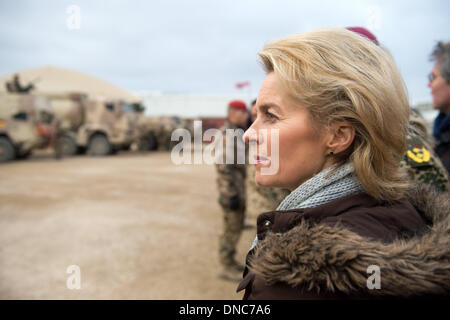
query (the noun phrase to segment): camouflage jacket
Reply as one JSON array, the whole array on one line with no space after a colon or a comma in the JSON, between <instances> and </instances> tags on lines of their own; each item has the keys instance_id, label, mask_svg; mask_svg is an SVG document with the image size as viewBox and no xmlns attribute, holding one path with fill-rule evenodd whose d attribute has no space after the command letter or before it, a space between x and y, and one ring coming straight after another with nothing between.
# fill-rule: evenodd
<instances>
[{"instance_id":1,"label":"camouflage jacket","mask_svg":"<svg viewBox=\"0 0 450 320\"><path fill-rule=\"evenodd\" d=\"M223 208L228 209L230 208L230 198L238 196L239 201L239 210L245 210L245 183L246 169L247 149L243 140L243 136L244 130L233 124L227 120L221 129L223 142L223 146L216 156L217 182L219 193L219 203ZM232 132L236 132L236 139L227 139L227 129L229 134ZM230 156L234 154L234 158Z\"/></svg>"},{"instance_id":2,"label":"camouflage jacket","mask_svg":"<svg viewBox=\"0 0 450 320\"><path fill-rule=\"evenodd\" d=\"M435 153L429 140L428 133L423 125L413 115L411 118L406 141L406 151L400 165L405 168L412 180L431 185L441 191L450 191L447 172L440 159Z\"/></svg>"}]
</instances>

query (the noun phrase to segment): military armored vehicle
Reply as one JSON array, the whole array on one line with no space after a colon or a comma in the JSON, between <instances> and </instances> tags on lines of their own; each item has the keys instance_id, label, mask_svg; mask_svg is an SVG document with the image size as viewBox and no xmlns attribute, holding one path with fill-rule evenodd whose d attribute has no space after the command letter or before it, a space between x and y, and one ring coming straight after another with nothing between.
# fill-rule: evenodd
<instances>
[{"instance_id":1,"label":"military armored vehicle","mask_svg":"<svg viewBox=\"0 0 450 320\"><path fill-rule=\"evenodd\" d=\"M53 112L48 99L44 96L32 94L6 93L0 93L0 162L4 162L18 158L27 157L34 149L47 147L51 141L54 128L52 125L53 117Z\"/></svg>"},{"instance_id":2,"label":"military armored vehicle","mask_svg":"<svg viewBox=\"0 0 450 320\"><path fill-rule=\"evenodd\" d=\"M139 118L136 127L136 134L135 134L138 144L138 149L142 151L155 150L171 150L173 146L177 144L177 141L171 141L171 136L173 131L179 128L187 128L186 123L181 119L177 117L164 116L156 117L143 116Z\"/></svg>"},{"instance_id":3,"label":"military armored vehicle","mask_svg":"<svg viewBox=\"0 0 450 320\"><path fill-rule=\"evenodd\" d=\"M190 125L187 120L174 116L167 116L151 117L144 114L145 106L138 102L127 104L122 105L123 110L127 111L130 122L134 130L133 141L139 151L169 150L179 142L175 141L171 141L172 132L176 129L181 128L185 128L192 132Z\"/></svg>"},{"instance_id":4,"label":"military armored vehicle","mask_svg":"<svg viewBox=\"0 0 450 320\"><path fill-rule=\"evenodd\" d=\"M55 113L56 121L56 130L60 132L59 136L62 141L62 154L67 156L87 151L89 154L97 156L107 155L123 149L128 149L133 141L134 129L134 124L135 120L124 110L127 105L123 101L115 100L108 100L101 98L88 96L84 94L73 94L59 94L49 95L50 100Z\"/></svg>"}]
</instances>

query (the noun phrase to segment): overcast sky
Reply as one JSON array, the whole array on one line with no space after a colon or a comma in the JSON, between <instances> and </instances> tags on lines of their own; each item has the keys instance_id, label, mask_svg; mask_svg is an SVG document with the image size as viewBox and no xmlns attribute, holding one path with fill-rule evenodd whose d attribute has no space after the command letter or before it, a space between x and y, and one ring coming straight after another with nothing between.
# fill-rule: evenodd
<instances>
[{"instance_id":1,"label":"overcast sky","mask_svg":"<svg viewBox=\"0 0 450 320\"><path fill-rule=\"evenodd\" d=\"M131 91L143 90L203 94L236 94L235 83L250 80L252 93L256 95L264 77L255 53L268 41L289 35L324 26L368 26L378 38L392 53L403 75L408 88L411 102L431 101L426 79L432 65L428 57L437 40L450 41L450 0L367 1L271 0L217 1L213 0L115 1L6 1L0 0L0 75L24 69L49 65L73 69L102 78ZM80 14L77 21L77 8Z\"/></svg>"}]
</instances>

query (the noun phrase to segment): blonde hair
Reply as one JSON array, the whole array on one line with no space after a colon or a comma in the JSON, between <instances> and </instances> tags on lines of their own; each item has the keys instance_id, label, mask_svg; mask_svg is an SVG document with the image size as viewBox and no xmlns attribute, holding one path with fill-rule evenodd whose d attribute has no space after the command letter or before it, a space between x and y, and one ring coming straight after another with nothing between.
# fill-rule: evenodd
<instances>
[{"instance_id":1,"label":"blonde hair","mask_svg":"<svg viewBox=\"0 0 450 320\"><path fill-rule=\"evenodd\" d=\"M336 121L347 121L353 125L356 133L352 146L344 152L336 156L336 162L352 161L357 175L365 191L378 200L392 201L402 198L408 185L405 172L400 168L400 162L404 153L409 114L409 106L406 90L401 76L390 55L367 39L350 31L339 28L324 28L288 37L266 45L259 53L267 73L275 72L291 96L303 106L308 109L313 121L321 127L325 127Z\"/></svg>"}]
</instances>

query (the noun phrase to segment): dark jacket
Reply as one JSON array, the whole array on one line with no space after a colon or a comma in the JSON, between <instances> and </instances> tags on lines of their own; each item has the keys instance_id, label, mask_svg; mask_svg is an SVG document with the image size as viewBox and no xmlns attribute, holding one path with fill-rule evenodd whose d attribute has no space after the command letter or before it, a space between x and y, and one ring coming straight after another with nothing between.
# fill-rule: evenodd
<instances>
[{"instance_id":1,"label":"dark jacket","mask_svg":"<svg viewBox=\"0 0 450 320\"><path fill-rule=\"evenodd\" d=\"M447 295L450 289L450 254L449 223L450 197L448 193L440 194L426 186L419 186L408 192L406 199L391 204L381 203L366 194L358 194L339 199L315 208L268 212L260 215L257 220L258 246L247 255L247 267L244 273L244 278L238 287L238 291L245 289L244 299L304 299L394 297L406 297L428 295ZM367 267L375 265L380 268L381 289L369 289L367 283L371 274Z\"/></svg>"},{"instance_id":2,"label":"dark jacket","mask_svg":"<svg viewBox=\"0 0 450 320\"><path fill-rule=\"evenodd\" d=\"M440 158L442 162L449 174L450 174L450 114L445 114L441 112L435 120L433 130L433 134L436 141L435 150L436 153Z\"/></svg>"}]
</instances>

